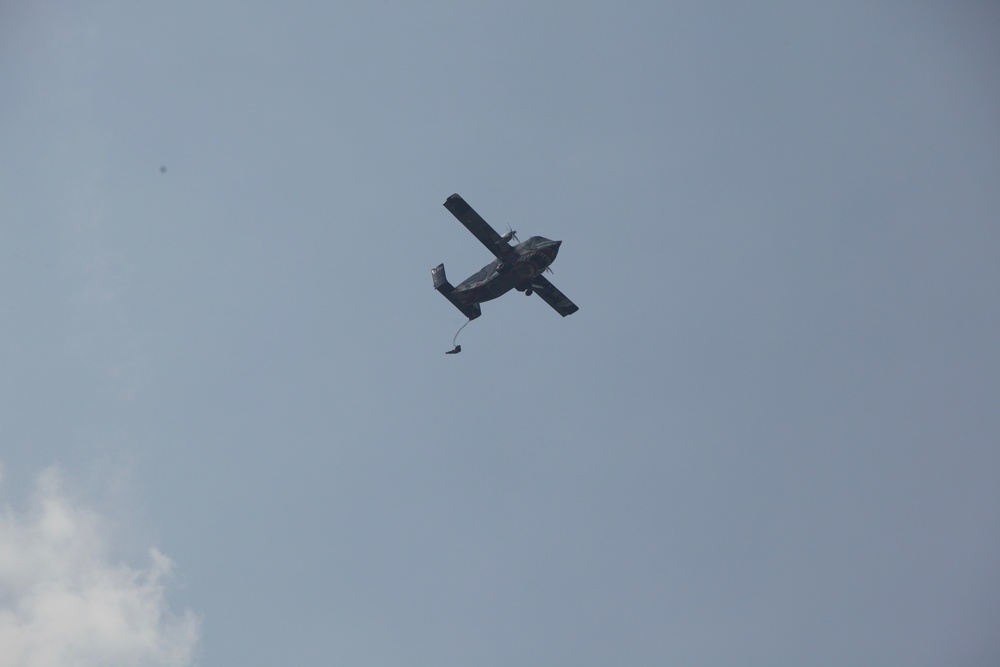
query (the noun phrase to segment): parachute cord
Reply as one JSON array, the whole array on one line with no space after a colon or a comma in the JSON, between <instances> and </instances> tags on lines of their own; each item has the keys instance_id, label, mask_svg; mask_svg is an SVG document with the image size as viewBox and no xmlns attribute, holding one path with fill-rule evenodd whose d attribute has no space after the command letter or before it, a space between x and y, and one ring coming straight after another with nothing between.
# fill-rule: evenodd
<instances>
[{"instance_id":1,"label":"parachute cord","mask_svg":"<svg viewBox=\"0 0 1000 667\"><path fill-rule=\"evenodd\" d=\"M458 336L462 329L471 322L471 319L469 319L459 328L455 335L453 339L453 347L456 343L456 341Z\"/></svg>"},{"instance_id":2,"label":"parachute cord","mask_svg":"<svg viewBox=\"0 0 1000 667\"><path fill-rule=\"evenodd\" d=\"M453 338L453 349L445 354L458 354L461 350L461 346L456 344L457 338L462 329L463 329L471 322L471 318L460 327Z\"/></svg>"}]
</instances>

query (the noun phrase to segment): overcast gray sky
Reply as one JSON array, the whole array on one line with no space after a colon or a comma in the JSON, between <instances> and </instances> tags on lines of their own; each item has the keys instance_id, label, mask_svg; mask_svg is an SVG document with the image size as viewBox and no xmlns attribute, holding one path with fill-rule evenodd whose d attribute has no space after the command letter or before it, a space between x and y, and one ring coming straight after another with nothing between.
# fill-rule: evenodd
<instances>
[{"instance_id":1,"label":"overcast gray sky","mask_svg":"<svg viewBox=\"0 0 1000 667\"><path fill-rule=\"evenodd\" d=\"M1000 664L1000 6L991 2L237 2L93 3L12 1L0 8L0 463L0 666L125 665L762 665L983 666ZM492 257L440 204L458 191L497 229L564 240L552 279L581 309L567 319L516 292L492 303L461 333L462 355L444 356L464 316L431 289L430 268L443 261L456 283Z\"/></svg>"}]
</instances>

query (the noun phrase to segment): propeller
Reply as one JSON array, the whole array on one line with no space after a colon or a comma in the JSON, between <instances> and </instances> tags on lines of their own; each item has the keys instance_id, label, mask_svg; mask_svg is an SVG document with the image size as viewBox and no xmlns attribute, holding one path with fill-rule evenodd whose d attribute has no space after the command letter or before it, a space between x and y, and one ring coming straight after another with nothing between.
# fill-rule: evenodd
<instances>
[{"instance_id":1,"label":"propeller","mask_svg":"<svg viewBox=\"0 0 1000 667\"><path fill-rule=\"evenodd\" d=\"M501 236L501 240L506 242L512 239L518 243L520 242L517 236L515 231L508 225L508 232Z\"/></svg>"}]
</instances>

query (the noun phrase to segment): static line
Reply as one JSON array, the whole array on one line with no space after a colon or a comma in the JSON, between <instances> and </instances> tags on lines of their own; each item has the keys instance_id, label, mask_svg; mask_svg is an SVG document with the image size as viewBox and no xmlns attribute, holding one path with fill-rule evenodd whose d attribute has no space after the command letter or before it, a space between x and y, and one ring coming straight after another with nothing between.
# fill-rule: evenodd
<instances>
[{"instance_id":1,"label":"static line","mask_svg":"<svg viewBox=\"0 0 1000 667\"><path fill-rule=\"evenodd\" d=\"M460 327L453 338L453 349L445 353L448 354L456 354L461 352L461 346L456 344L457 338L462 329L466 326L472 321L471 318Z\"/></svg>"}]
</instances>

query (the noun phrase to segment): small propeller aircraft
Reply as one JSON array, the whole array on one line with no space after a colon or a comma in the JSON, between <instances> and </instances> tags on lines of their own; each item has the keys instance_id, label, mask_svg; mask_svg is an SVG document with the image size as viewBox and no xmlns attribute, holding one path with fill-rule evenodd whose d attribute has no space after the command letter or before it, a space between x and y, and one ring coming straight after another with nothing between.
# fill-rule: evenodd
<instances>
[{"instance_id":1,"label":"small propeller aircraft","mask_svg":"<svg viewBox=\"0 0 1000 667\"><path fill-rule=\"evenodd\" d=\"M501 236L458 194L453 194L445 201L444 206L482 243L495 255L496 259L457 286L452 286L447 280L443 263L432 270L433 286L471 321L481 315L481 303L498 297L515 288L529 296L535 292L550 306L564 317L577 311L578 307L542 275L556 257L561 243L536 235L521 243L516 236L516 232L508 227L508 232ZM518 244L512 247L509 243L512 239Z\"/></svg>"}]
</instances>

